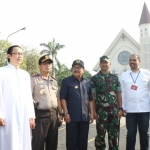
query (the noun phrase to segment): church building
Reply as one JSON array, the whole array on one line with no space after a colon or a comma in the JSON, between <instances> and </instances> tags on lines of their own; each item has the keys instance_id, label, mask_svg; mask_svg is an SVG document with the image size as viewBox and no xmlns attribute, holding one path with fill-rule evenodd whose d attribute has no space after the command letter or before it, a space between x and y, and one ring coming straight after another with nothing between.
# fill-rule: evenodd
<instances>
[{"instance_id":1,"label":"church building","mask_svg":"<svg viewBox=\"0 0 150 150\"><path fill-rule=\"evenodd\" d=\"M111 73L120 75L122 72L126 71L130 68L128 64L129 60L129 56L132 54L136 54L140 56L141 60L141 65L140 63L141 68L144 68L150 70L150 14L147 7L145 3L144 4L140 20L139 24L140 36L140 44L133 39L124 29L122 29L103 55L106 55L110 57L111 65L110 71ZM99 66L99 62L98 61L93 70L96 71L96 72L100 70Z\"/></svg>"}]
</instances>

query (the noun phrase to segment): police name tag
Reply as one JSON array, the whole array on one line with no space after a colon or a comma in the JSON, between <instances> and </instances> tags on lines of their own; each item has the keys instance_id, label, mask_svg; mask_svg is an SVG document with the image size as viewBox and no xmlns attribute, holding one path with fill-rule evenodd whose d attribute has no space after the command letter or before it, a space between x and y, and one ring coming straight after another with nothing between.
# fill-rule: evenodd
<instances>
[{"instance_id":1,"label":"police name tag","mask_svg":"<svg viewBox=\"0 0 150 150\"><path fill-rule=\"evenodd\" d=\"M131 88L133 90L137 90L138 86L134 85L132 85Z\"/></svg>"}]
</instances>

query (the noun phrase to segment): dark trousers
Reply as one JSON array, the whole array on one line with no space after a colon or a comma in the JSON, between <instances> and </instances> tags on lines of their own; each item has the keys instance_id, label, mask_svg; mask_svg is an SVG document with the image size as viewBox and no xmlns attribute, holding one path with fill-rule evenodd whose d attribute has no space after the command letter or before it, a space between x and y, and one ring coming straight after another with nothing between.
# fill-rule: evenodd
<instances>
[{"instance_id":1,"label":"dark trousers","mask_svg":"<svg viewBox=\"0 0 150 150\"><path fill-rule=\"evenodd\" d=\"M137 127L138 127L140 140L140 150L148 150L149 148L149 112L145 112L147 113L127 113L126 120L127 135L126 144L126 150L135 150L136 136L137 131Z\"/></svg>"},{"instance_id":2,"label":"dark trousers","mask_svg":"<svg viewBox=\"0 0 150 150\"><path fill-rule=\"evenodd\" d=\"M58 115L57 110L53 110L52 112L47 111L35 111L37 119L35 121L36 125L35 129L32 130L32 150L44 150L44 143L46 143L46 150L57 150L58 136Z\"/></svg>"},{"instance_id":3,"label":"dark trousers","mask_svg":"<svg viewBox=\"0 0 150 150\"><path fill-rule=\"evenodd\" d=\"M89 131L89 122L84 122L80 121L82 122L71 122L66 124L66 146L67 150L87 150L88 133Z\"/></svg>"}]
</instances>

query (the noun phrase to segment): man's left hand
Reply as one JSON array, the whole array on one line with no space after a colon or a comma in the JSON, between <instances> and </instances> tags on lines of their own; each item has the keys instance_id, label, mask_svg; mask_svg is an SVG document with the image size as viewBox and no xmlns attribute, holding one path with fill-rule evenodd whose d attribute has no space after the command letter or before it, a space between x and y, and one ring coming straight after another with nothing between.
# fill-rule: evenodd
<instances>
[{"instance_id":1,"label":"man's left hand","mask_svg":"<svg viewBox=\"0 0 150 150\"><path fill-rule=\"evenodd\" d=\"M63 122L63 116L60 116L58 119L58 127L61 127Z\"/></svg>"},{"instance_id":2,"label":"man's left hand","mask_svg":"<svg viewBox=\"0 0 150 150\"><path fill-rule=\"evenodd\" d=\"M29 120L30 126L31 129L35 129L36 124L35 123L35 119L34 118L30 118Z\"/></svg>"}]
</instances>

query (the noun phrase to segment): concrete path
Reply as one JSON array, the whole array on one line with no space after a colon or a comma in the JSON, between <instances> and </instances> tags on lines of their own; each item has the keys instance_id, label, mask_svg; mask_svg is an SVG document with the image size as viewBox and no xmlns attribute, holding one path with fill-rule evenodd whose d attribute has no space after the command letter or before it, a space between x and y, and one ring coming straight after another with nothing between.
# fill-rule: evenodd
<instances>
[{"instance_id":1,"label":"concrete path","mask_svg":"<svg viewBox=\"0 0 150 150\"><path fill-rule=\"evenodd\" d=\"M125 150L126 146L126 132L125 119L123 116L120 122L120 137L119 150ZM66 131L65 124L63 124L62 127L59 128L59 135L58 146L58 150L66 150L65 144L66 140ZM94 139L96 134L95 121L94 123L90 125L89 133L88 142L88 150L95 150L94 141ZM139 137L137 133L136 148L134 149L139 150L140 150L139 145ZM108 140L107 140L108 138L106 134L106 140L107 148L105 149L108 149Z\"/></svg>"}]
</instances>

